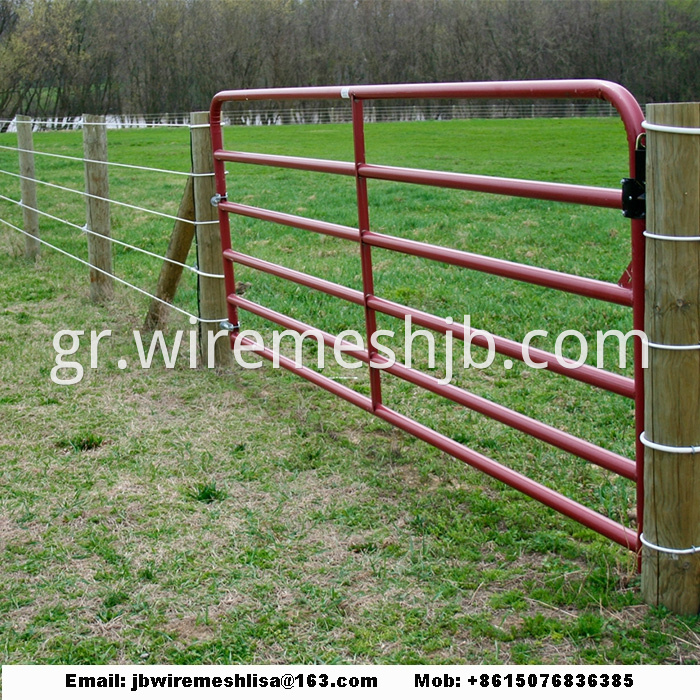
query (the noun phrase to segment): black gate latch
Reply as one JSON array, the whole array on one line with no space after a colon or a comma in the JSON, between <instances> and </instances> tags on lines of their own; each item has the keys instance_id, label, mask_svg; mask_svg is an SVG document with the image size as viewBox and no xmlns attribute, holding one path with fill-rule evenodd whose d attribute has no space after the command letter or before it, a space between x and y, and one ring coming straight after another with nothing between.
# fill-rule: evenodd
<instances>
[{"instance_id":1,"label":"black gate latch","mask_svg":"<svg viewBox=\"0 0 700 700\"><path fill-rule=\"evenodd\" d=\"M622 187L622 209L624 217L635 219L641 219L645 218L646 212L646 194L645 181L646 177L645 173L646 167L646 150L640 135L637 141L635 152L635 178L626 178L621 181Z\"/></svg>"}]
</instances>

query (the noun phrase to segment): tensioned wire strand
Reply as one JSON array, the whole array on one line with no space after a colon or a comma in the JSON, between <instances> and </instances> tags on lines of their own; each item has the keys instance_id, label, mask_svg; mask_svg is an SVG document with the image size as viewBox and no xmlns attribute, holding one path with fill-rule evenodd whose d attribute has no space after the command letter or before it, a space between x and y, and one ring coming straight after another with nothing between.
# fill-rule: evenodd
<instances>
[{"instance_id":1,"label":"tensioned wire strand","mask_svg":"<svg viewBox=\"0 0 700 700\"><path fill-rule=\"evenodd\" d=\"M219 319L203 319L183 309L163 300L152 294L127 281L94 265L89 262L35 236L12 224L4 219L0 218L0 223L5 225L18 232L23 234L56 251L91 268L96 270L108 277L123 284L160 303L201 323L221 323L229 320L227 318Z\"/></svg>"},{"instance_id":2,"label":"tensioned wire strand","mask_svg":"<svg viewBox=\"0 0 700 700\"><path fill-rule=\"evenodd\" d=\"M124 121L120 122L85 122L79 117L69 117L59 118L52 120L31 119L31 124L44 125L54 127L54 130L78 130L84 126L105 126L109 129L146 128L158 127L175 128L192 128L192 124L170 124L155 122L149 122L141 123ZM12 124L15 119L3 119L0 123Z\"/></svg>"},{"instance_id":3,"label":"tensioned wire strand","mask_svg":"<svg viewBox=\"0 0 700 700\"><path fill-rule=\"evenodd\" d=\"M172 264L177 265L183 268L191 271L200 276L219 279L224 279L224 275L220 274L204 272L195 267L141 248L132 244L126 242L88 229L87 225L81 226L56 216L30 206L1 194L0 199L17 205L68 226L79 230L83 232L118 244L131 249Z\"/></svg>"},{"instance_id":4,"label":"tensioned wire strand","mask_svg":"<svg viewBox=\"0 0 700 700\"><path fill-rule=\"evenodd\" d=\"M143 212L177 221L194 225L219 225L219 220L207 221L194 221L173 215L149 209L135 205L120 201L85 192L71 188L40 180L8 171L0 169L0 173L46 186L91 198Z\"/></svg>"},{"instance_id":5,"label":"tensioned wire strand","mask_svg":"<svg viewBox=\"0 0 700 700\"><path fill-rule=\"evenodd\" d=\"M35 150L9 146L0 145L0 149L28 153L42 156L74 161L106 165L114 167L119 167L144 171L192 177L213 177L215 173L195 173L143 166L138 165L97 160L80 157L44 152Z\"/></svg>"}]
</instances>

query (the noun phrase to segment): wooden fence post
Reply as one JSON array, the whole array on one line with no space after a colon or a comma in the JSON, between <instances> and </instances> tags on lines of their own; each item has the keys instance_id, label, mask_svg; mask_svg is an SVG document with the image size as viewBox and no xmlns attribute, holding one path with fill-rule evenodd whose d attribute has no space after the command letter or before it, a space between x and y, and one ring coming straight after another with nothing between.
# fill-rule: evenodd
<instances>
[{"instance_id":1,"label":"wooden fence post","mask_svg":"<svg viewBox=\"0 0 700 700\"><path fill-rule=\"evenodd\" d=\"M216 222L217 211L210 200L216 193L213 172L213 157L210 130L204 126L209 124L209 112L194 112L190 114L191 136L192 171L194 175L194 198L195 220L199 222ZM218 222L216 223L197 223L196 229L198 267L202 273L223 275L223 260ZM200 318L209 319L227 319L226 291L223 279L203 276L198 276ZM214 366L218 368L230 367L232 363L232 355L228 335L223 335L214 345L213 351ZM209 340L222 330L217 323L200 323L199 329L202 364L207 364L210 353Z\"/></svg>"},{"instance_id":2,"label":"wooden fence post","mask_svg":"<svg viewBox=\"0 0 700 700\"><path fill-rule=\"evenodd\" d=\"M37 209L37 201L35 177L34 154L32 127L32 120L30 116L17 115L16 120L18 145L19 149L19 166L21 194L21 200L24 205L23 210L23 216L24 230L36 239L25 235L25 257L29 260L36 261L40 254L40 250L38 213L26 207Z\"/></svg>"},{"instance_id":3,"label":"wooden fence post","mask_svg":"<svg viewBox=\"0 0 700 700\"><path fill-rule=\"evenodd\" d=\"M175 222L166 255L169 259L185 264L195 233L195 225L182 220L195 221L195 216L193 194L193 178L189 177L187 181L177 215L179 219ZM182 266L165 261L162 265L155 294L158 299L167 302L173 301L183 270ZM155 299L151 303L144 324L144 330L150 331L163 327L170 308Z\"/></svg>"},{"instance_id":4,"label":"wooden fence post","mask_svg":"<svg viewBox=\"0 0 700 700\"><path fill-rule=\"evenodd\" d=\"M110 216L109 202L95 197L109 198L109 191L107 157L107 140L105 120L103 116L83 114L83 134L85 181L85 189L86 195L86 217L88 230L107 237L111 237ZM89 263L100 269L90 268L90 294L93 302L102 303L112 298L113 290L112 279L98 270L112 274L112 245L110 240L87 233Z\"/></svg>"},{"instance_id":5,"label":"wooden fence post","mask_svg":"<svg viewBox=\"0 0 700 700\"><path fill-rule=\"evenodd\" d=\"M683 348L669 349L654 346L697 346L700 342L700 240L682 241L686 237L700 237L700 103L647 105L647 155L646 332L649 342L649 366L645 376L645 506L642 571L642 590L646 602L652 605L662 605L679 614L694 615L700 613L700 349ZM674 133L662 126L692 128L696 133ZM668 446L687 449L669 451ZM674 237L663 240L654 236Z\"/></svg>"}]
</instances>

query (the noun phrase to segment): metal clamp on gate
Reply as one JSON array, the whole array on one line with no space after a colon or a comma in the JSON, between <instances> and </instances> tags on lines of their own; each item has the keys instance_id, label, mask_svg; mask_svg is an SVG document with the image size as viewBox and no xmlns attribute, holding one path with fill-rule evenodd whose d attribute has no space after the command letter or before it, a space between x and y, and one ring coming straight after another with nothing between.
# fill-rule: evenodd
<instances>
[{"instance_id":1,"label":"metal clamp on gate","mask_svg":"<svg viewBox=\"0 0 700 700\"><path fill-rule=\"evenodd\" d=\"M212 206L217 207L220 202L228 200L227 199L227 193L221 194L217 193L212 197L210 201Z\"/></svg>"},{"instance_id":2,"label":"metal clamp on gate","mask_svg":"<svg viewBox=\"0 0 700 700\"><path fill-rule=\"evenodd\" d=\"M220 327L224 330L230 332L234 332L240 330L240 324L234 324L229 321L224 321L220 323Z\"/></svg>"}]
</instances>

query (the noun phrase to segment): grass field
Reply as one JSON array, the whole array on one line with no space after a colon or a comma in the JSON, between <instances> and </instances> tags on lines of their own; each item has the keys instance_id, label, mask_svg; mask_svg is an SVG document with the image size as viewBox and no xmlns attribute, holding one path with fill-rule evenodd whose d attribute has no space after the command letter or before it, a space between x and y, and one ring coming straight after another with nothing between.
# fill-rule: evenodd
<instances>
[{"instance_id":1,"label":"grass field","mask_svg":"<svg viewBox=\"0 0 700 700\"><path fill-rule=\"evenodd\" d=\"M280 369L234 370L222 373L189 368L185 357L169 370L156 360L149 371L137 367L132 331L142 325L149 300L117 284L114 301L102 307L89 303L87 268L46 248L37 265L24 262L22 234L0 225L0 421L0 660L4 663L694 663L700 662L700 622L643 606L634 558L620 547ZM370 195L372 229L616 282L630 261L629 223L617 212L372 181ZM368 124L368 162L612 186L626 174L625 136L618 120L576 120ZM596 330L631 328L628 310L379 250L374 256L376 294L440 315L471 316L473 326L519 340L531 329L547 329L546 350L560 331L575 328L592 340ZM385 403L626 524L634 526L633 484L387 376ZM498 362L491 369L458 371L454 383L631 457L634 437L631 401L517 364L508 371ZM230 166L228 199L356 226L353 180L278 169ZM359 289L359 259L355 244L239 218L233 228L237 249ZM361 308L237 267L248 298L335 333L364 327ZM351 128L346 125L239 128L226 131L228 147L352 160ZM182 128L109 132L109 160L188 171L188 131ZM111 169L112 198L175 214L185 179ZM49 380L55 357L51 339L61 329L113 330L100 345L99 366L91 370L87 338L76 356L87 368L81 383L61 387ZM147 214L113 206L113 236L164 255L172 225ZM115 273L153 292L159 262L115 245ZM38 207L82 226L86 215L81 197L40 186ZM37 178L81 189L82 164L37 156ZM36 150L81 156L81 133L35 133ZM85 258L84 234L42 218L43 238ZM368 392L367 373L334 367L329 352L325 375L358 375L343 381L360 392ZM175 304L196 312L196 280L186 271ZM0 174L0 193L19 200L18 179ZM270 337L272 325L243 313L242 325ZM21 227L19 208L0 201L0 216ZM381 327L397 331L395 352L401 360L401 324L381 315ZM190 328L186 317L172 314L167 336ZM0 150L0 169L16 171L16 153ZM416 346L415 367L425 369L426 346ZM2 134L0 145L15 145L12 134ZM439 351L436 376L442 376L444 357Z\"/></svg>"}]
</instances>

